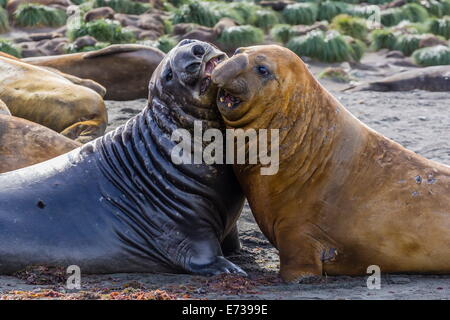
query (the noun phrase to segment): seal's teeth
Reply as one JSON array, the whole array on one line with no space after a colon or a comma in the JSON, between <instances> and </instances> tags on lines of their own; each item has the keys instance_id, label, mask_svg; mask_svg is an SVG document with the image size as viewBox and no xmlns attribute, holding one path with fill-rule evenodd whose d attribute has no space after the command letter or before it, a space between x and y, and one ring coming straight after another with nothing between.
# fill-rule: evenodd
<instances>
[{"instance_id":1,"label":"seal's teeth","mask_svg":"<svg viewBox=\"0 0 450 320\"><path fill-rule=\"evenodd\" d=\"M230 109L232 105L233 104L229 103L227 105Z\"/></svg>"},{"instance_id":2,"label":"seal's teeth","mask_svg":"<svg viewBox=\"0 0 450 320\"><path fill-rule=\"evenodd\" d=\"M224 102L224 98L222 97L220 97L220 102Z\"/></svg>"}]
</instances>

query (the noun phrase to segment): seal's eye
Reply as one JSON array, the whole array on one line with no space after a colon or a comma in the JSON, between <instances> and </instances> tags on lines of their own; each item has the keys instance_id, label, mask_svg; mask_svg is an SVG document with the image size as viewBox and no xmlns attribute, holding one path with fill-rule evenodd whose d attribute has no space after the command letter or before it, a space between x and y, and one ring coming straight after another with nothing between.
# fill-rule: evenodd
<instances>
[{"instance_id":1,"label":"seal's eye","mask_svg":"<svg viewBox=\"0 0 450 320\"><path fill-rule=\"evenodd\" d=\"M270 74L269 69L268 71L267 67L263 66L257 66L257 68L256 68L258 73L261 75L266 76Z\"/></svg>"},{"instance_id":2,"label":"seal's eye","mask_svg":"<svg viewBox=\"0 0 450 320\"><path fill-rule=\"evenodd\" d=\"M173 73L171 69L168 69L167 73L166 71L165 79L167 83L169 81L172 80L173 76Z\"/></svg>"}]
</instances>

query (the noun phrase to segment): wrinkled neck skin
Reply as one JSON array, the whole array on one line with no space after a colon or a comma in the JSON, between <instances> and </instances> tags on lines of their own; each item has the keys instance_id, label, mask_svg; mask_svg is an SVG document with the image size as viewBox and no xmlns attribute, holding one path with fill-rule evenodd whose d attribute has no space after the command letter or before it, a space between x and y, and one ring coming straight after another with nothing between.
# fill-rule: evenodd
<instances>
[{"instance_id":1,"label":"wrinkled neck skin","mask_svg":"<svg viewBox=\"0 0 450 320\"><path fill-rule=\"evenodd\" d=\"M251 102L255 105L265 106L265 112L253 111L251 107L247 113L237 120L223 119L228 127L247 129L252 128L279 129L279 158L280 164L278 173L274 175L262 176L258 166L250 167L246 165L235 165L235 170L244 190L256 219L266 236L276 245L274 227L277 223L277 213L281 210L291 210L297 213L301 211L302 199L308 201L308 193L312 184L322 183L325 177L330 175L339 176L343 179L351 173L346 167L353 159L354 151L360 148L366 136L361 129L363 125L352 115L313 78L306 68L292 74L302 74L301 79L292 79L288 77L279 83L280 91L276 97L267 97L263 100ZM292 209L284 206L287 202L296 203L300 206ZM320 187L324 193L325 189L335 187L324 184ZM261 199L261 190L266 191L269 195ZM253 189L252 185L261 186ZM297 215L295 219L302 219Z\"/></svg>"},{"instance_id":2,"label":"wrinkled neck skin","mask_svg":"<svg viewBox=\"0 0 450 320\"><path fill-rule=\"evenodd\" d=\"M133 232L117 234L128 246L135 248L137 256L144 253L156 261L164 261L170 270L183 270L184 265L189 264L191 245L196 242L221 241L239 216L243 203L244 197L232 172L231 166L221 165L174 165L171 160L171 152L176 143L171 140L171 133L178 128L193 129L194 120L202 120L204 130L210 127L220 127L221 122L212 108L204 106L193 106L189 101L165 95L154 94L150 97L148 106L139 114L130 120L123 126L97 140L94 147L98 152L97 163L106 179L100 182L105 203L111 212L120 212L117 216L119 223L128 225ZM87 150L92 147L84 146ZM116 228L121 231L125 228Z\"/></svg>"}]
</instances>

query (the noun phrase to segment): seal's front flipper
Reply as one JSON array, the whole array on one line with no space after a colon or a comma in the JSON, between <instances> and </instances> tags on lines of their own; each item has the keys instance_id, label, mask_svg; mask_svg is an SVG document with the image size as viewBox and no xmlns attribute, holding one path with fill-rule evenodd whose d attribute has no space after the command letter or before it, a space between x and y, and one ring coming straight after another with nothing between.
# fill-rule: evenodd
<instances>
[{"instance_id":1,"label":"seal's front flipper","mask_svg":"<svg viewBox=\"0 0 450 320\"><path fill-rule=\"evenodd\" d=\"M228 260L222 256L217 256L215 260L212 263L204 265L191 265L191 272L195 274L208 276L222 274L224 273L229 274L238 274L243 276L247 276L247 273L238 266Z\"/></svg>"},{"instance_id":2,"label":"seal's front flipper","mask_svg":"<svg viewBox=\"0 0 450 320\"><path fill-rule=\"evenodd\" d=\"M235 224L235 225L230 231L227 235L222 242L221 246L223 254L226 256L230 256L239 254L241 249L241 243L239 239L239 236L237 224Z\"/></svg>"},{"instance_id":3,"label":"seal's front flipper","mask_svg":"<svg viewBox=\"0 0 450 320\"><path fill-rule=\"evenodd\" d=\"M79 122L72 125L59 133L71 139L83 144L93 140L98 137L101 136L105 129L106 125L103 121L95 120L89 120L85 121Z\"/></svg>"},{"instance_id":4,"label":"seal's front flipper","mask_svg":"<svg viewBox=\"0 0 450 320\"><path fill-rule=\"evenodd\" d=\"M277 239L280 258L280 275L284 281L289 282L308 283L311 279L314 282L321 278L323 269L322 254L324 247L320 241L308 230L301 231L296 228L286 227L288 228L279 228L277 231Z\"/></svg>"}]
</instances>

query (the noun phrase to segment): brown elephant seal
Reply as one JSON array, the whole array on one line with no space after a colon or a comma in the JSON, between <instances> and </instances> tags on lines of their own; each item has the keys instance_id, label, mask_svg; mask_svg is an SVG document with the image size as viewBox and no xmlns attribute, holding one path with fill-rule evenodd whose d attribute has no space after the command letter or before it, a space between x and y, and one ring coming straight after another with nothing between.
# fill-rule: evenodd
<instances>
[{"instance_id":1,"label":"brown elephant seal","mask_svg":"<svg viewBox=\"0 0 450 320\"><path fill-rule=\"evenodd\" d=\"M71 139L84 143L100 136L104 133L107 123L107 114L103 98L92 90L80 85L76 85L62 76L39 67L8 58L0 57L0 99L6 103L12 115L29 120L49 128Z\"/></svg>"},{"instance_id":2,"label":"brown elephant seal","mask_svg":"<svg viewBox=\"0 0 450 320\"><path fill-rule=\"evenodd\" d=\"M2 114L2 110L0 105L0 173L6 172L22 168L38 163L42 162L68 152L82 145L50 129L27 120Z\"/></svg>"},{"instance_id":3,"label":"brown elephant seal","mask_svg":"<svg viewBox=\"0 0 450 320\"><path fill-rule=\"evenodd\" d=\"M244 202L244 196L230 166L222 164L175 164L171 155L177 143L171 138L177 129L193 132L199 122L204 129L225 129L215 105L217 87L212 85L209 73L226 57L223 52L206 43L186 39L169 52L151 77L148 104L142 112L117 129L69 153L36 165L0 175L0 273L11 273L31 265L61 266L78 265L83 273L151 272L182 272L206 275L222 273L244 273L240 268L225 258L224 254L233 252L239 248L236 223ZM196 143L192 135L189 143Z\"/></svg>"},{"instance_id":4,"label":"brown elephant seal","mask_svg":"<svg viewBox=\"0 0 450 320\"><path fill-rule=\"evenodd\" d=\"M369 83L351 87L345 90L364 91L384 91L382 92L391 91L409 91L419 89L419 90L434 91L436 92L441 91L446 92L450 91L450 66L446 65L447 66L434 66L407 71L387 77L381 80L370 82Z\"/></svg>"},{"instance_id":5,"label":"brown elephant seal","mask_svg":"<svg viewBox=\"0 0 450 320\"><path fill-rule=\"evenodd\" d=\"M410 272L415 273L450 273L450 167L425 159L367 127L346 110L312 75L305 64L292 52L285 48L272 45L251 47L238 50L235 56L217 67L212 75L212 80L219 85L218 106L228 128L279 130L279 171L273 175L260 175L260 165L234 165L235 171L261 230L279 251L281 277L287 281L301 280L311 276L332 275L364 275L369 265L377 265L386 273Z\"/></svg>"},{"instance_id":6,"label":"brown elephant seal","mask_svg":"<svg viewBox=\"0 0 450 320\"><path fill-rule=\"evenodd\" d=\"M141 45L112 45L106 48L86 53L78 53L54 56L26 58L22 60L37 66L51 67L65 73L86 79L90 79L100 84L106 88L106 94L104 98L108 100L130 100L148 97L148 82L153 72L164 57L164 53L157 49Z\"/></svg>"}]
</instances>

